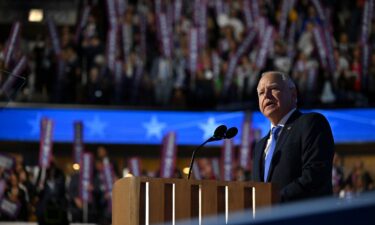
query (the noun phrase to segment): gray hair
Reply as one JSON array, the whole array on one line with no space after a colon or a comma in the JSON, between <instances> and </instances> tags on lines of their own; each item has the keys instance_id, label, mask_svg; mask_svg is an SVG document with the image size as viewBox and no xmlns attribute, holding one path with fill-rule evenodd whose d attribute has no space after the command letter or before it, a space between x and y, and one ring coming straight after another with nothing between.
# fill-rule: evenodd
<instances>
[{"instance_id":1,"label":"gray hair","mask_svg":"<svg viewBox=\"0 0 375 225\"><path fill-rule=\"evenodd\" d=\"M271 74L279 76L287 85L288 87L292 89L296 89L296 86L294 82L291 78L291 77L284 73L277 71L266 71L268 72L264 72L261 74L261 78L262 77L267 74Z\"/></svg>"}]
</instances>

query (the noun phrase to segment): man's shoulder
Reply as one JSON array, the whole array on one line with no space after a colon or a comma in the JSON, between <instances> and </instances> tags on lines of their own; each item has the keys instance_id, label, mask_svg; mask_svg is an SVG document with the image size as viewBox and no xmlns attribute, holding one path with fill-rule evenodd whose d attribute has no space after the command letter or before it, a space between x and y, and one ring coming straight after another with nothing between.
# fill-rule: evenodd
<instances>
[{"instance_id":1,"label":"man's shoulder","mask_svg":"<svg viewBox=\"0 0 375 225\"><path fill-rule=\"evenodd\" d=\"M324 121L326 122L327 121L326 117L322 114L318 112L310 112L306 113L302 113L300 117L300 119L307 122L310 122L315 121L313 122L319 121L323 122Z\"/></svg>"},{"instance_id":2,"label":"man's shoulder","mask_svg":"<svg viewBox=\"0 0 375 225\"><path fill-rule=\"evenodd\" d=\"M303 113L299 118L299 127L304 130L310 129L323 130L321 129L327 130L331 130L329 121L327 119L323 114L316 112L310 112L306 113Z\"/></svg>"}]
</instances>

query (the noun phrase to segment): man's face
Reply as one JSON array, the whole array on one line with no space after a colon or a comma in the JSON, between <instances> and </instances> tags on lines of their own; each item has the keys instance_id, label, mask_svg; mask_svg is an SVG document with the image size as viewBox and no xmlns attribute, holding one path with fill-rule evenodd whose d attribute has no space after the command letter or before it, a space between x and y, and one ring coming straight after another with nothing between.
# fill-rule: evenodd
<instances>
[{"instance_id":1,"label":"man's face","mask_svg":"<svg viewBox=\"0 0 375 225\"><path fill-rule=\"evenodd\" d=\"M263 75L258 84L257 90L258 94L260 111L275 125L293 108L295 107L296 97L296 93L294 89L288 87L287 82L282 80L281 76L270 73L267 73Z\"/></svg>"}]
</instances>

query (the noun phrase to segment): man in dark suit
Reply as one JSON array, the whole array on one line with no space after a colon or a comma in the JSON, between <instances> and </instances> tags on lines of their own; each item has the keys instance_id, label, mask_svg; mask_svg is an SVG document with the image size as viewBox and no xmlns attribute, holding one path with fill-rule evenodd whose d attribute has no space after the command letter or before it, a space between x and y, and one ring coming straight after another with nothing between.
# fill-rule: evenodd
<instances>
[{"instance_id":1,"label":"man in dark suit","mask_svg":"<svg viewBox=\"0 0 375 225\"><path fill-rule=\"evenodd\" d=\"M260 110L264 116L268 118L271 123L271 131L255 145L253 164L253 181L275 183L280 190L280 198L281 202L287 202L314 197L323 196L332 194L332 164L334 152L334 143L330 125L323 115L316 113L309 113L303 114L296 109L297 105L297 93L296 88L292 80L286 75L280 72L273 71L263 73L257 88Z\"/></svg>"}]
</instances>

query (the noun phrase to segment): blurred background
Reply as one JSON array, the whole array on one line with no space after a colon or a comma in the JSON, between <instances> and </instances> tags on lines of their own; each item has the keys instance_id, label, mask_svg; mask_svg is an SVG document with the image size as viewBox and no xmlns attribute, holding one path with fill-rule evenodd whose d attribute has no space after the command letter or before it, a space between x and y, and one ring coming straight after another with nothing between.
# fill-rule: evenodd
<instances>
[{"instance_id":1,"label":"blurred background","mask_svg":"<svg viewBox=\"0 0 375 225\"><path fill-rule=\"evenodd\" d=\"M44 224L65 224L75 222L111 223L111 193L113 182L125 176L186 177L192 151L213 134L216 127L222 124L240 129L235 139L211 143L199 152L192 172L195 179L250 180L253 144L268 132L270 126L258 109L256 86L262 71L277 70L289 74L295 82L299 91L298 104L303 112L318 111L327 117L333 130L336 147L333 172L334 195L338 198L351 198L374 189L375 163L375 54L375 22L373 0L241 0L235 1L220 0L0 0L0 221L26 221ZM89 214L88 219L83 216L83 209Z\"/></svg>"}]
</instances>

